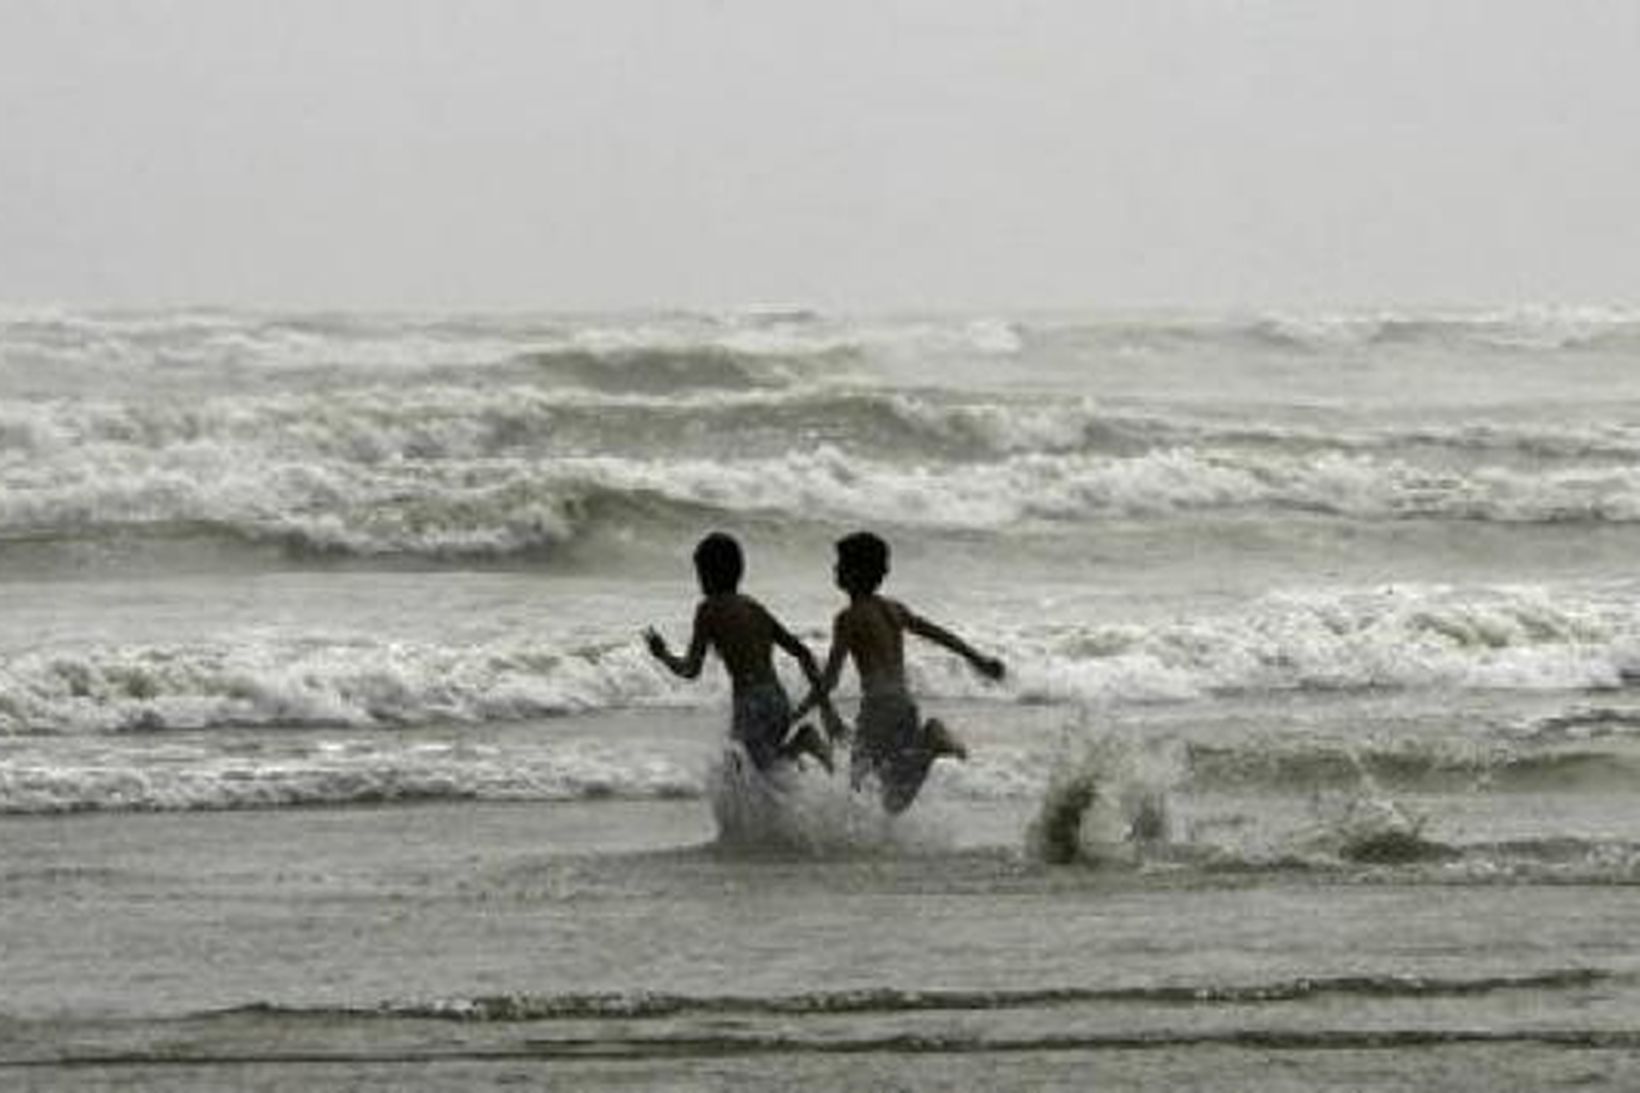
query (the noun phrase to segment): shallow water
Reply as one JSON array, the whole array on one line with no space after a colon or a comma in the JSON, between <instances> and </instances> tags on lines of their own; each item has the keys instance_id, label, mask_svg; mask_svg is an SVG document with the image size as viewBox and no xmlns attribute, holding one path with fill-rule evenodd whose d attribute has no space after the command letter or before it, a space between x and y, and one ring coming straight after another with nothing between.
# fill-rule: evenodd
<instances>
[{"instance_id":1,"label":"shallow water","mask_svg":"<svg viewBox=\"0 0 1640 1093\"><path fill-rule=\"evenodd\" d=\"M46 818L8 821L6 978L9 1016L0 1027L7 1077L37 1086L330 1088L363 1081L414 1089L517 1077L596 1086L791 1079L809 1088L844 1088L870 1074L918 1088L991 1079L1006 1088L1165 1080L1253 1088L1274 1067L1298 1087L1373 1080L1528 1088L1541 1076L1604 1075L1621 1088L1632 1049L1638 983L1628 887L1531 883L1399 866L1198 869L1144 860L1063 869L962 834L1017 824L1001 807L979 821L937 810L896 845L809 857L722 851L693 801L413 807Z\"/></svg>"}]
</instances>

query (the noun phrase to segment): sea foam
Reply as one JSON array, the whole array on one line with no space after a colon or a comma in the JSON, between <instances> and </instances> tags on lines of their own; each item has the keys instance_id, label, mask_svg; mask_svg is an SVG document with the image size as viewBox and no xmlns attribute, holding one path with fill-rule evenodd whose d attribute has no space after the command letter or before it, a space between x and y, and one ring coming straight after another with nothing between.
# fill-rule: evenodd
<instances>
[{"instance_id":1,"label":"sea foam","mask_svg":"<svg viewBox=\"0 0 1640 1093\"><path fill-rule=\"evenodd\" d=\"M1623 591L1515 586L1488 588L1407 585L1378 589L1292 591L1259 596L1226 613L1132 622L1054 618L995 624L970 636L983 647L1009 650L1010 678L1001 689L978 678L957 657L917 655L908 666L914 692L925 697L1094 707L1301 692L1448 690L1552 692L1621 688L1640 671L1640 611ZM255 725L411 726L444 722L502 722L637 705L718 703L725 694L720 676L688 685L663 672L634 638L586 641L504 633L479 641L402 640L385 635L299 631L228 634L189 641L43 646L0 654L0 733L94 733Z\"/></svg>"}]
</instances>

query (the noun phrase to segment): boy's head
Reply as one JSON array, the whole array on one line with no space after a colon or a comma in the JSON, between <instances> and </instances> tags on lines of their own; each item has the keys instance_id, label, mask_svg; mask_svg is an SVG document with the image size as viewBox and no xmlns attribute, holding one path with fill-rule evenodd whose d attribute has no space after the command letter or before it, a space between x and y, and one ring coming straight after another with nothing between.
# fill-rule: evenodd
<instances>
[{"instance_id":1,"label":"boy's head","mask_svg":"<svg viewBox=\"0 0 1640 1093\"><path fill-rule=\"evenodd\" d=\"M871 532L856 532L836 541L837 554L836 575L838 586L852 595L868 595L876 591L889 570L889 546L883 539Z\"/></svg>"},{"instance_id":2,"label":"boy's head","mask_svg":"<svg viewBox=\"0 0 1640 1093\"><path fill-rule=\"evenodd\" d=\"M735 592L744 572L744 560L740 546L734 538L723 532L713 532L704 537L696 546L693 557L699 583L703 593L710 595Z\"/></svg>"}]
</instances>

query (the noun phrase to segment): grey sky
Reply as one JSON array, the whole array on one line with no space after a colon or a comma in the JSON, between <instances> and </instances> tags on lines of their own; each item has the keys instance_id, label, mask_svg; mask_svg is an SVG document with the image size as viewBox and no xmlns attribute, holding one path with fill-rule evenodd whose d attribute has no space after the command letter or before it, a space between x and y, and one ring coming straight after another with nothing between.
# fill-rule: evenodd
<instances>
[{"instance_id":1,"label":"grey sky","mask_svg":"<svg viewBox=\"0 0 1640 1093\"><path fill-rule=\"evenodd\" d=\"M988 2L873 0L542 0L0 0L0 299L82 302L566 308L792 302L838 308L1243 306L1631 301L1640 297L1640 3L1567 0Z\"/></svg>"}]
</instances>

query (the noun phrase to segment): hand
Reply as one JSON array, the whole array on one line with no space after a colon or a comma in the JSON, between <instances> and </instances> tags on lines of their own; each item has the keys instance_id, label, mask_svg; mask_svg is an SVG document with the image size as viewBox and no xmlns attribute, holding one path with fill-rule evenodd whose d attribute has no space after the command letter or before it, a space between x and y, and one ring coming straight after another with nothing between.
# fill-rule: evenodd
<instances>
[{"instance_id":1,"label":"hand","mask_svg":"<svg viewBox=\"0 0 1640 1093\"><path fill-rule=\"evenodd\" d=\"M650 653L658 659L666 660L669 654L664 638L651 626L644 631L644 638Z\"/></svg>"},{"instance_id":2,"label":"hand","mask_svg":"<svg viewBox=\"0 0 1640 1093\"><path fill-rule=\"evenodd\" d=\"M992 657L981 657L975 661L975 668L980 674L993 681L1001 681L1006 673L1005 666L1000 659Z\"/></svg>"}]
</instances>

